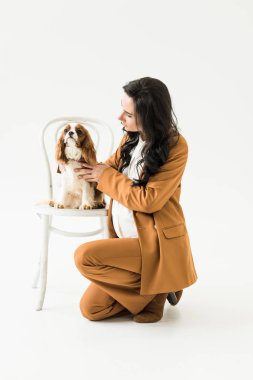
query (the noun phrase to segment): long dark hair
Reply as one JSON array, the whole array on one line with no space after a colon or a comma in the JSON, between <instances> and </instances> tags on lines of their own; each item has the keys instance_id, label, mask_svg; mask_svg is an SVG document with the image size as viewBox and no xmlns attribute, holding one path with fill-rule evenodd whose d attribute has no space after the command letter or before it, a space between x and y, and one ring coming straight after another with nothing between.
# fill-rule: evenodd
<instances>
[{"instance_id":1,"label":"long dark hair","mask_svg":"<svg viewBox=\"0 0 253 380\"><path fill-rule=\"evenodd\" d=\"M133 179L132 186L146 186L150 176L156 173L160 167L167 161L171 147L177 144L180 134L177 125L177 119L172 108L172 101L168 89L164 83L157 79L149 77L146 77L128 82L123 88L126 94L133 99L137 124L142 125L142 132L145 142L141 152L141 158L137 163L137 173L140 164L144 165L139 179ZM126 131L123 127L122 130L127 132L127 139L121 148L119 171L121 172L129 165L131 158L130 152L138 144L140 132ZM176 143L173 136L178 136Z\"/></svg>"}]
</instances>

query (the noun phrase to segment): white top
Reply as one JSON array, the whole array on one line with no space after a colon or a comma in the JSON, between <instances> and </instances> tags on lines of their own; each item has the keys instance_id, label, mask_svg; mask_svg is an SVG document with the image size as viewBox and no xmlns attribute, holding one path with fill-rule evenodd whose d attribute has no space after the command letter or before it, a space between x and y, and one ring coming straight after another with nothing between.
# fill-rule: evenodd
<instances>
[{"instance_id":1,"label":"white top","mask_svg":"<svg viewBox=\"0 0 253 380\"><path fill-rule=\"evenodd\" d=\"M117 201L113 199L112 204L112 219L114 228L116 233L119 238L127 238L131 237L134 238L138 237L138 233L136 227L133 215L133 211L127 208ZM140 134L138 143L134 149L130 152L131 156L131 159L128 167L125 168L122 173L132 179L134 178L136 179L140 178L138 173L139 171L140 175L143 167L143 163L138 165L138 172L137 171L137 166L136 168L137 163L141 158L141 150L146 141L142 140Z\"/></svg>"}]
</instances>

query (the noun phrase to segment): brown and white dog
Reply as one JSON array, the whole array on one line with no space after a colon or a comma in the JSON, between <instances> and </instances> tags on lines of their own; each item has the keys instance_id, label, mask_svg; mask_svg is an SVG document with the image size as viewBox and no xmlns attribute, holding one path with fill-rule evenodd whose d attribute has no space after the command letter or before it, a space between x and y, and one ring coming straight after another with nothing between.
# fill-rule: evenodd
<instances>
[{"instance_id":1,"label":"brown and white dog","mask_svg":"<svg viewBox=\"0 0 253 380\"><path fill-rule=\"evenodd\" d=\"M72 126L68 123L63 129L57 142L55 155L58 166L57 173L61 173L60 189L56 197L56 201L52 200L49 203L50 206L57 208L76 208L81 210L99 208L105 208L106 205L103 193L96 189L96 182L89 182L82 179L78 178L78 172L74 172L74 168L80 168L80 163L85 163L93 165L97 164L95 146L87 129L83 125L79 124Z\"/></svg>"}]
</instances>

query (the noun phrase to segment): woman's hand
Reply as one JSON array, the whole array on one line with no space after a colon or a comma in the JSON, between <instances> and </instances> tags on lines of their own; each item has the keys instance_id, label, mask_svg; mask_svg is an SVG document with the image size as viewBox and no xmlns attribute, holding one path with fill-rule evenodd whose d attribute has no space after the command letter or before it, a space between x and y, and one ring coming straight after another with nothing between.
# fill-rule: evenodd
<instances>
[{"instance_id":1,"label":"woman's hand","mask_svg":"<svg viewBox=\"0 0 253 380\"><path fill-rule=\"evenodd\" d=\"M82 178L87 181L90 182L98 182L101 175L105 168L110 167L109 165L104 164L100 163L95 165L86 164L86 163L81 165L81 168L77 168L73 170L76 172L79 172L78 178Z\"/></svg>"}]
</instances>

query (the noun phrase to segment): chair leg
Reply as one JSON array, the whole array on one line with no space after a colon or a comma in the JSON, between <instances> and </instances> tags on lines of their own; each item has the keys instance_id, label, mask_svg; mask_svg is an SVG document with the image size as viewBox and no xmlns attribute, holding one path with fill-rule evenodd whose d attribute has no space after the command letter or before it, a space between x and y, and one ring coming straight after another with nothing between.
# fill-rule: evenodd
<instances>
[{"instance_id":1,"label":"chair leg","mask_svg":"<svg viewBox=\"0 0 253 380\"><path fill-rule=\"evenodd\" d=\"M33 280L32 287L33 288L37 288L38 286L40 271L40 258L39 256L36 272Z\"/></svg>"},{"instance_id":2,"label":"chair leg","mask_svg":"<svg viewBox=\"0 0 253 380\"><path fill-rule=\"evenodd\" d=\"M49 237L50 217L47 215L42 215L42 247L40 261L40 284L38 301L37 305L36 310L41 310L43 306L45 296L47 279L47 271L48 253Z\"/></svg>"},{"instance_id":3,"label":"chair leg","mask_svg":"<svg viewBox=\"0 0 253 380\"><path fill-rule=\"evenodd\" d=\"M40 275L40 268L41 256L41 252L38 259L37 267L34 278L33 277L32 288L37 288L39 283ZM51 226L52 220L52 216L49 216L49 226ZM41 216L40 217L41 219Z\"/></svg>"},{"instance_id":4,"label":"chair leg","mask_svg":"<svg viewBox=\"0 0 253 380\"><path fill-rule=\"evenodd\" d=\"M100 217L101 223L101 225L103 229L102 235L104 239L105 239L109 238L109 234L107 222L107 217Z\"/></svg>"}]
</instances>

